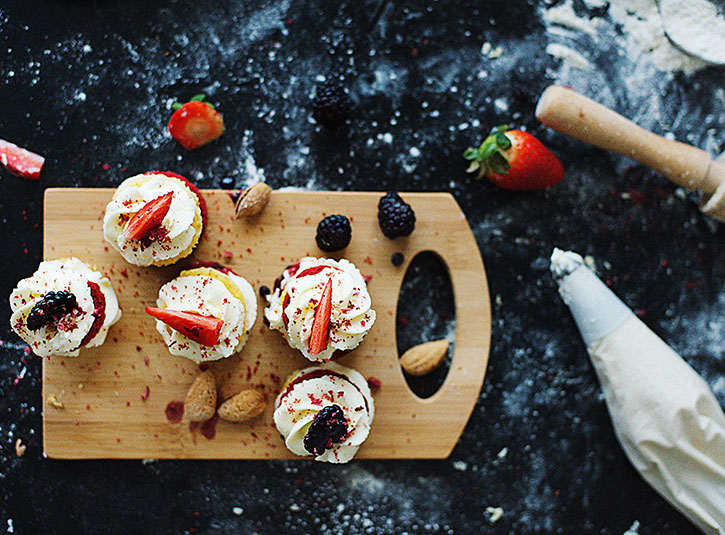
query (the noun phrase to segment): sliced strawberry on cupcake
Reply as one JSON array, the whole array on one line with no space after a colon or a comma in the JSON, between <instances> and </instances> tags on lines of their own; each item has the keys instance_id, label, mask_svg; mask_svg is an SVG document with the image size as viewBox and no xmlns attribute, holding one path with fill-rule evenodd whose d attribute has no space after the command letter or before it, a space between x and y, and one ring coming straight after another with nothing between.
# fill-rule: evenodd
<instances>
[{"instance_id":1,"label":"sliced strawberry on cupcake","mask_svg":"<svg viewBox=\"0 0 725 535\"><path fill-rule=\"evenodd\" d=\"M330 278L326 283L319 303L316 309L309 342L309 353L316 356L327 348L329 342L330 332L331 304L332 296L332 279Z\"/></svg>"},{"instance_id":2,"label":"sliced strawberry on cupcake","mask_svg":"<svg viewBox=\"0 0 725 535\"><path fill-rule=\"evenodd\" d=\"M133 216L124 230L123 235L126 239L139 240L150 235L152 231L162 223L170 208L173 192L169 192L161 196L148 202L137 212Z\"/></svg>"},{"instance_id":3,"label":"sliced strawberry on cupcake","mask_svg":"<svg viewBox=\"0 0 725 535\"><path fill-rule=\"evenodd\" d=\"M150 307L145 307L145 312L160 321L192 340L204 346L210 347L216 345L219 340L219 335L224 322L220 319L212 316L205 316L197 313L172 310Z\"/></svg>"},{"instance_id":4,"label":"sliced strawberry on cupcake","mask_svg":"<svg viewBox=\"0 0 725 535\"><path fill-rule=\"evenodd\" d=\"M182 271L178 276L161 287L156 307L148 307L144 310L157 320L156 327L166 343L170 353L188 358L196 362L212 361L228 357L242 350L257 316L257 299L254 289L245 279L226 267L209 263L201 264L209 264Z\"/></svg>"},{"instance_id":5,"label":"sliced strawberry on cupcake","mask_svg":"<svg viewBox=\"0 0 725 535\"><path fill-rule=\"evenodd\" d=\"M206 204L198 188L180 175L167 171L152 171L128 178L120 184L106 210L104 217L104 237L129 263L142 266L161 266L171 264L191 254L202 234L207 215Z\"/></svg>"},{"instance_id":6,"label":"sliced strawberry on cupcake","mask_svg":"<svg viewBox=\"0 0 725 535\"><path fill-rule=\"evenodd\" d=\"M563 179L564 169L559 159L531 134L520 130L511 130L504 124L495 128L479 147L469 147L463 154L464 158L471 161L468 172L478 171L478 178L484 176L501 188L512 190L531 190L544 189L555 185Z\"/></svg>"},{"instance_id":7,"label":"sliced strawberry on cupcake","mask_svg":"<svg viewBox=\"0 0 725 535\"><path fill-rule=\"evenodd\" d=\"M39 178L45 159L44 157L27 150L7 141L0 139L0 165L10 173L17 176L31 180L36 180Z\"/></svg>"},{"instance_id":8,"label":"sliced strawberry on cupcake","mask_svg":"<svg viewBox=\"0 0 725 535\"><path fill-rule=\"evenodd\" d=\"M168 129L173 138L177 140L181 145L190 150L201 147L220 137L225 130L222 116L216 111L213 105L205 101L205 94L195 95L189 102L183 104L176 102L171 106L175 111L168 124Z\"/></svg>"}]
</instances>

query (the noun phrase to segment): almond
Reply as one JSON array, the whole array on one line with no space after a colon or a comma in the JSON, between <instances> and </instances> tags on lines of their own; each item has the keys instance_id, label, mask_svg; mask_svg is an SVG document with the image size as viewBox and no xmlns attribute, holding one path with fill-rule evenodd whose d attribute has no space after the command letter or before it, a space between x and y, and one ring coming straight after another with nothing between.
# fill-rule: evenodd
<instances>
[{"instance_id":1,"label":"almond","mask_svg":"<svg viewBox=\"0 0 725 535\"><path fill-rule=\"evenodd\" d=\"M236 217L239 218L254 216L260 213L269 201L272 190L265 182L257 182L242 192L238 199L235 206Z\"/></svg>"},{"instance_id":2,"label":"almond","mask_svg":"<svg viewBox=\"0 0 725 535\"><path fill-rule=\"evenodd\" d=\"M442 363L446 356L449 344L448 340L442 339L440 340L424 343L413 347L407 350L400 359L400 363L405 372L410 375L417 376L427 375L439 367Z\"/></svg>"},{"instance_id":3,"label":"almond","mask_svg":"<svg viewBox=\"0 0 725 535\"><path fill-rule=\"evenodd\" d=\"M263 394L257 389L250 388L243 390L227 400L220 406L218 411L220 418L227 421L234 422L242 422L253 418L259 415L264 411L266 404Z\"/></svg>"},{"instance_id":4,"label":"almond","mask_svg":"<svg viewBox=\"0 0 725 535\"><path fill-rule=\"evenodd\" d=\"M217 392L215 376L210 369L197 376L190 387L187 393L184 404L184 412L188 420L195 422L200 422L208 420L212 418L216 411Z\"/></svg>"}]
</instances>

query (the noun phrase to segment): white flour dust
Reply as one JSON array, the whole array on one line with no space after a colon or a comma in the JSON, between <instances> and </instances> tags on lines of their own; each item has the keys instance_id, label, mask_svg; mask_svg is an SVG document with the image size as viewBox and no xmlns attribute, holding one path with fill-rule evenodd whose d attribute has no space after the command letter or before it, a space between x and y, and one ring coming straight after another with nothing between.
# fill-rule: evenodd
<instances>
[{"instance_id":1,"label":"white flour dust","mask_svg":"<svg viewBox=\"0 0 725 535\"><path fill-rule=\"evenodd\" d=\"M568 1L551 9L541 9L541 15L546 25L549 36L557 40L577 38L577 34L584 35L595 42L605 40L599 38L606 35L612 42L617 34L617 24L623 28L626 39L626 48L615 52L626 56L636 61L643 59L661 71L682 71L690 74L707 66L706 62L686 54L674 46L666 36L658 8L655 0L611 0L608 12L610 17L590 17L586 14L578 15L573 8L573 0ZM703 24L698 18L706 15L704 4L710 4L705 0L698 0L694 3L681 0L666 0L667 7L676 19L695 24L697 28ZM725 32L712 36L721 27L714 25L695 37L698 32L692 32L692 27L682 23L681 28L689 28L691 33L687 38L700 52L709 53L724 49ZM575 67L582 68L583 63L574 56L562 57ZM557 57L561 56L546 50Z\"/></svg>"},{"instance_id":2,"label":"white flour dust","mask_svg":"<svg viewBox=\"0 0 725 535\"><path fill-rule=\"evenodd\" d=\"M707 0L660 0L660 8L665 31L675 42L707 60L717 63L725 63L725 16L719 13L711 2Z\"/></svg>"}]
</instances>

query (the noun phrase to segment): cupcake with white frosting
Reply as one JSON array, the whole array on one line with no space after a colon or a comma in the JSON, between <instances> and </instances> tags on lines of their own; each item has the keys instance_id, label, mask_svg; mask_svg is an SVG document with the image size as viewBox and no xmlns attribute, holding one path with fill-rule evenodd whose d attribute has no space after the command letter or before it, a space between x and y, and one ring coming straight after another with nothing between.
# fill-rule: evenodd
<instances>
[{"instance_id":1,"label":"cupcake with white frosting","mask_svg":"<svg viewBox=\"0 0 725 535\"><path fill-rule=\"evenodd\" d=\"M161 287L156 307L146 307L145 311L156 319L156 327L172 354L182 356L199 363L223 359L241 351L245 344L249 333L256 320L257 310L256 296L253 288L246 280L229 269L217 264L199 263L197 267L181 272L179 276Z\"/></svg>"},{"instance_id":2,"label":"cupcake with white frosting","mask_svg":"<svg viewBox=\"0 0 725 535\"><path fill-rule=\"evenodd\" d=\"M374 324L376 316L364 278L355 265L345 259L337 261L333 259L306 257L286 269L275 283L273 292L267 296L268 304L264 314L270 328L281 331L290 346L301 351L306 358L313 362L325 362L333 358L334 353L354 350L362 341Z\"/></svg>"},{"instance_id":3,"label":"cupcake with white frosting","mask_svg":"<svg viewBox=\"0 0 725 535\"><path fill-rule=\"evenodd\" d=\"M160 266L172 264L190 254L200 240L206 218L206 205L198 189L183 177L171 172L153 171L131 177L121 183L106 208L103 225L105 239L131 264L142 266Z\"/></svg>"},{"instance_id":4,"label":"cupcake with white frosting","mask_svg":"<svg viewBox=\"0 0 725 535\"><path fill-rule=\"evenodd\" d=\"M10 296L11 316L11 327L30 347L37 356L78 356L82 347L96 347L104 343L110 327L120 319L122 313L109 279L75 257L41 262L37 270L32 276L20 281Z\"/></svg>"},{"instance_id":5,"label":"cupcake with white frosting","mask_svg":"<svg viewBox=\"0 0 725 535\"><path fill-rule=\"evenodd\" d=\"M335 463L345 463L351 460L369 433L375 410L373 398L366 380L359 372L332 362L296 371L287 381L275 401L274 422L290 451L301 456L314 456L316 461Z\"/></svg>"}]
</instances>

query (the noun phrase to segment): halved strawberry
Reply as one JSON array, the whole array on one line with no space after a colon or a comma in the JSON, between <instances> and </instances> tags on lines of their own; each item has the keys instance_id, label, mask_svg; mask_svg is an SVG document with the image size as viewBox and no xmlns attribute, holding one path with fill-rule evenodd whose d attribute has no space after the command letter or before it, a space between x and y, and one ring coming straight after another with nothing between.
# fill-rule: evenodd
<instances>
[{"instance_id":1,"label":"halved strawberry","mask_svg":"<svg viewBox=\"0 0 725 535\"><path fill-rule=\"evenodd\" d=\"M331 310L332 290L332 279L328 279L323 291L322 296L315 312L309 343L309 350L310 354L315 355L325 350L329 342Z\"/></svg>"},{"instance_id":2,"label":"halved strawberry","mask_svg":"<svg viewBox=\"0 0 725 535\"><path fill-rule=\"evenodd\" d=\"M207 208L205 200L197 186L184 177L176 173L168 171L150 171L143 174L147 175L160 174L179 179L195 194L198 199L201 212L203 225L205 226L207 222Z\"/></svg>"},{"instance_id":3,"label":"halved strawberry","mask_svg":"<svg viewBox=\"0 0 725 535\"><path fill-rule=\"evenodd\" d=\"M26 179L35 180L39 178L45 159L41 156L20 147L7 141L0 139L0 163L9 173Z\"/></svg>"},{"instance_id":4,"label":"halved strawberry","mask_svg":"<svg viewBox=\"0 0 725 535\"><path fill-rule=\"evenodd\" d=\"M479 171L479 178L485 175L489 180L501 188L513 190L531 190L549 188L562 180L564 173L563 164L539 140L529 133L519 130L510 130L504 125L495 128L482 144L478 148L470 147L462 155L471 162L467 172Z\"/></svg>"},{"instance_id":5,"label":"halved strawberry","mask_svg":"<svg viewBox=\"0 0 725 535\"><path fill-rule=\"evenodd\" d=\"M204 346L213 346L217 344L219 339L219 335L223 322L221 319L209 316L205 316L196 313L171 310L152 307L145 307L145 312L164 323L188 338L195 341Z\"/></svg>"},{"instance_id":6,"label":"halved strawberry","mask_svg":"<svg viewBox=\"0 0 725 535\"><path fill-rule=\"evenodd\" d=\"M168 193L150 201L143 206L130 220L123 233L123 238L128 239L139 240L149 235L153 229L159 226L168 212L172 201L173 191Z\"/></svg>"},{"instance_id":7,"label":"halved strawberry","mask_svg":"<svg viewBox=\"0 0 725 535\"><path fill-rule=\"evenodd\" d=\"M203 102L205 95L196 95L191 101L184 104L175 103L173 107L176 109L168 124L168 129L174 139L187 149L196 149L220 137L224 131L224 124L222 116L217 112L211 104Z\"/></svg>"}]
</instances>

